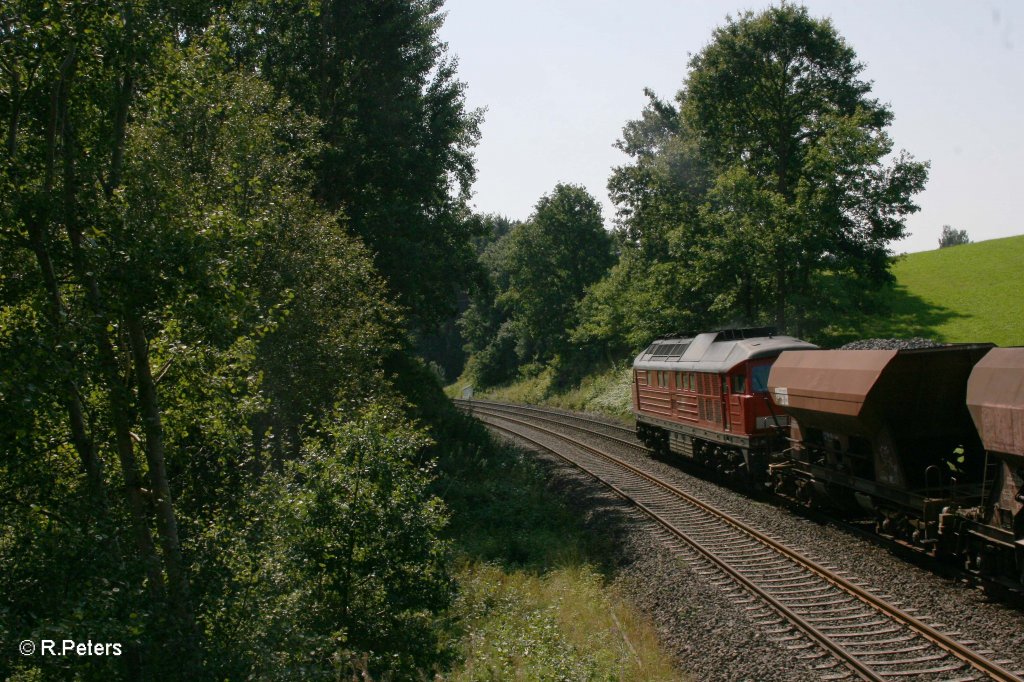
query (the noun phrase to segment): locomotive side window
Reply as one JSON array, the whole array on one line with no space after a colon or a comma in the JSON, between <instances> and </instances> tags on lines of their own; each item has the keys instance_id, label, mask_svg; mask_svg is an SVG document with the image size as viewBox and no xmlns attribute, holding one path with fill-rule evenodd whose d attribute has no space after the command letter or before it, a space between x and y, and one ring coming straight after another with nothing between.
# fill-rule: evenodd
<instances>
[{"instance_id":1,"label":"locomotive side window","mask_svg":"<svg viewBox=\"0 0 1024 682\"><path fill-rule=\"evenodd\" d=\"M732 376L732 393L737 394L744 394L746 391L746 376L743 374L737 374Z\"/></svg>"},{"instance_id":2,"label":"locomotive side window","mask_svg":"<svg viewBox=\"0 0 1024 682\"><path fill-rule=\"evenodd\" d=\"M647 385L647 372L643 370L637 370L636 375L638 385Z\"/></svg>"},{"instance_id":3,"label":"locomotive side window","mask_svg":"<svg viewBox=\"0 0 1024 682\"><path fill-rule=\"evenodd\" d=\"M751 387L753 392L768 392L768 380L771 368L770 364L752 367L751 372Z\"/></svg>"},{"instance_id":4,"label":"locomotive side window","mask_svg":"<svg viewBox=\"0 0 1024 682\"><path fill-rule=\"evenodd\" d=\"M662 388L668 388L668 371L658 371L657 376L658 386Z\"/></svg>"}]
</instances>

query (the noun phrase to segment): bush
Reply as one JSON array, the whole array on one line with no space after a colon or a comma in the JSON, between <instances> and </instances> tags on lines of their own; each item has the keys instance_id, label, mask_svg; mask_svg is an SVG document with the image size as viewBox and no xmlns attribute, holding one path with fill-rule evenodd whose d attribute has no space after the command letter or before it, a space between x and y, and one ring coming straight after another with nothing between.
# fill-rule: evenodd
<instances>
[{"instance_id":1,"label":"bush","mask_svg":"<svg viewBox=\"0 0 1024 682\"><path fill-rule=\"evenodd\" d=\"M222 553L223 581L219 596L208 613L208 629L220 646L212 666L218 678L340 679L365 671L374 679L412 679L428 667L442 667L445 656L436 638L436 615L449 605L452 595L447 544L439 538L447 519L442 502L428 491L433 463L416 464L419 452L428 442L424 435L392 412L373 407L352 424L336 423L329 432L303 445L303 458L288 465L284 474L267 476L250 495L237 518L227 519L210 530L211 549L230 543Z\"/></svg>"},{"instance_id":2,"label":"bush","mask_svg":"<svg viewBox=\"0 0 1024 682\"><path fill-rule=\"evenodd\" d=\"M967 231L962 229L955 229L948 225L944 225L942 231L939 241L939 248L961 245L970 243L968 236Z\"/></svg>"}]
</instances>

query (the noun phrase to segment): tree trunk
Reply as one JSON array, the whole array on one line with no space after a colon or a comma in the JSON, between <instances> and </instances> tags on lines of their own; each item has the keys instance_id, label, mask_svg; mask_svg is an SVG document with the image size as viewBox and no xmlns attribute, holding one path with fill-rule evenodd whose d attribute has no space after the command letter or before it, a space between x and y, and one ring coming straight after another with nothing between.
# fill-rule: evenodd
<instances>
[{"instance_id":1,"label":"tree trunk","mask_svg":"<svg viewBox=\"0 0 1024 682\"><path fill-rule=\"evenodd\" d=\"M148 342L139 313L131 309L125 314L125 319L134 366L146 442L145 448L157 511L158 527L168 581L168 591L172 609L179 621L188 652L195 663L198 652L196 638L198 634L191 599L188 572L182 555L172 495L166 469L165 449L159 403L149 361Z\"/></svg>"},{"instance_id":2,"label":"tree trunk","mask_svg":"<svg viewBox=\"0 0 1024 682\"><path fill-rule=\"evenodd\" d=\"M786 331L786 298L787 294L786 285L786 276L785 259L783 254L777 252L776 259L775 306L776 304L775 321L778 334L784 334Z\"/></svg>"},{"instance_id":3,"label":"tree trunk","mask_svg":"<svg viewBox=\"0 0 1024 682\"><path fill-rule=\"evenodd\" d=\"M163 594L163 578L158 557L150 534L149 524L130 432L129 402L126 389L120 375L114 350L106 331L107 321L98 283L88 264L82 245L82 233L76 219L75 196L77 183L74 162L75 144L74 133L66 120L62 128L64 164L64 187L63 196L65 208L64 225L71 246L72 264L75 274L85 289L91 320L99 354L100 369L106 383L117 450L125 482L125 490L131 516L136 547L145 566L151 595L159 597ZM56 111L52 126L56 132Z\"/></svg>"},{"instance_id":4,"label":"tree trunk","mask_svg":"<svg viewBox=\"0 0 1024 682\"><path fill-rule=\"evenodd\" d=\"M259 412L250 418L249 424L252 435L252 452L248 467L251 474L257 477L261 476L264 472L265 468L263 460L263 453L267 431L270 427L271 423L270 415L265 412Z\"/></svg>"},{"instance_id":5,"label":"tree trunk","mask_svg":"<svg viewBox=\"0 0 1024 682\"><path fill-rule=\"evenodd\" d=\"M28 227L33 251L42 276L48 299L48 318L54 330L56 344L61 350L54 350L70 370L74 365L74 358L66 343L65 324L66 312L47 247L42 225L43 221L29 221ZM86 427L77 384L73 378L69 377L63 381L65 407L68 412L72 443L79 457L88 480L90 489L97 502L105 506L103 484L102 466Z\"/></svg>"},{"instance_id":6,"label":"tree trunk","mask_svg":"<svg viewBox=\"0 0 1024 682\"><path fill-rule=\"evenodd\" d=\"M741 283L741 294L746 324L753 325L755 320L753 305L753 297L751 277L749 273L743 273Z\"/></svg>"}]
</instances>

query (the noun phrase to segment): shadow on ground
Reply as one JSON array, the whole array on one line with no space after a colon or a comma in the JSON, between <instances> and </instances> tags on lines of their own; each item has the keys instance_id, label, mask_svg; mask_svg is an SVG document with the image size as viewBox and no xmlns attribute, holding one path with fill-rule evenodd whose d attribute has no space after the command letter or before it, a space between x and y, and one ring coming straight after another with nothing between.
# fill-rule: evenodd
<instances>
[{"instance_id":1,"label":"shadow on ground","mask_svg":"<svg viewBox=\"0 0 1024 682\"><path fill-rule=\"evenodd\" d=\"M441 459L439 490L452 512L449 536L457 549L467 558L538 574L573 565L590 564L607 576L614 572L614 549L622 521L619 500L594 495L592 486L587 512L582 515L576 505L566 503L566 478L552 475L559 466L545 457L539 457L498 441L490 452ZM581 485L569 499L585 498L586 486Z\"/></svg>"},{"instance_id":2,"label":"shadow on ground","mask_svg":"<svg viewBox=\"0 0 1024 682\"><path fill-rule=\"evenodd\" d=\"M897 285L887 288L880 292L867 313L852 317L845 323L831 326L826 332L827 345L840 345L849 341L866 338L904 338L921 337L941 342L948 340L940 330L949 322L956 319L964 319L970 316L930 302L909 292L906 287Z\"/></svg>"}]
</instances>

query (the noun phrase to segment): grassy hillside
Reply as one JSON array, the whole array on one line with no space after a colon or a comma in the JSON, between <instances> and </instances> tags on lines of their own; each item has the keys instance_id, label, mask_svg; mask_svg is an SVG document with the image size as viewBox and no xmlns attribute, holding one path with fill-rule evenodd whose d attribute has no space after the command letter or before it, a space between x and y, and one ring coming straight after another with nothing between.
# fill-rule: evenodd
<instances>
[{"instance_id":1,"label":"grassy hillside","mask_svg":"<svg viewBox=\"0 0 1024 682\"><path fill-rule=\"evenodd\" d=\"M898 337L923 336L949 342L990 341L1002 346L1024 345L1024 236L1017 236L902 256L894 265L893 272L897 279L897 286L885 295L893 313L890 317L869 322L860 331L861 337Z\"/></svg>"}]
</instances>

